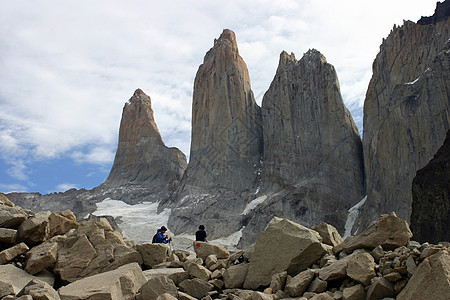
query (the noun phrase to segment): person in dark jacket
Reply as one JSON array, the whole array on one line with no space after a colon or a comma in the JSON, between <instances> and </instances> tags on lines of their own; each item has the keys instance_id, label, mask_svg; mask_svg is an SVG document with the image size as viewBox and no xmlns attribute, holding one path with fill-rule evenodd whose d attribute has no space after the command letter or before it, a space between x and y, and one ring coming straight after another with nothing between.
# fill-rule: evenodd
<instances>
[{"instance_id":1,"label":"person in dark jacket","mask_svg":"<svg viewBox=\"0 0 450 300\"><path fill-rule=\"evenodd\" d=\"M157 231L156 238L156 243L162 243L166 244L172 240L171 238L170 238L166 235L165 234L167 230L168 229L164 226L163 226Z\"/></svg>"},{"instance_id":2,"label":"person in dark jacket","mask_svg":"<svg viewBox=\"0 0 450 300\"><path fill-rule=\"evenodd\" d=\"M201 225L197 228L200 229L196 232L195 236L196 234L196 241L201 241L206 242L206 240L207 234L205 230L205 226L203 225Z\"/></svg>"}]
</instances>

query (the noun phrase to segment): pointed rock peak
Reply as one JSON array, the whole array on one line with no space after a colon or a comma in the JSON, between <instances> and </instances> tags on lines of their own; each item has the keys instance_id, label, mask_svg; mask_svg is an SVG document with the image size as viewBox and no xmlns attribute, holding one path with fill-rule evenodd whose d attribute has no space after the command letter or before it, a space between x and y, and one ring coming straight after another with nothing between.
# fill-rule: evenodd
<instances>
[{"instance_id":1,"label":"pointed rock peak","mask_svg":"<svg viewBox=\"0 0 450 300\"><path fill-rule=\"evenodd\" d=\"M151 108L151 101L150 97L143 92L139 87L134 93L132 97L130 98L126 104L127 105L129 105L138 102L148 103L148 104Z\"/></svg>"},{"instance_id":2,"label":"pointed rock peak","mask_svg":"<svg viewBox=\"0 0 450 300\"><path fill-rule=\"evenodd\" d=\"M280 65L284 65L288 63L290 61L296 62L295 54L292 51L291 54L289 54L285 51L282 51L282 53L280 55L280 59L279 63Z\"/></svg>"},{"instance_id":3,"label":"pointed rock peak","mask_svg":"<svg viewBox=\"0 0 450 300\"><path fill-rule=\"evenodd\" d=\"M316 61L320 60L320 62L325 63L327 62L325 56L320 53L321 52L315 49L309 49L304 55L302 59L304 59L308 61Z\"/></svg>"},{"instance_id":4,"label":"pointed rock peak","mask_svg":"<svg viewBox=\"0 0 450 300\"><path fill-rule=\"evenodd\" d=\"M226 29L225 28L219 38L214 40L214 44L215 46L218 44L228 42L226 43L231 43L233 46L237 48L237 45L235 33L232 30Z\"/></svg>"}]
</instances>

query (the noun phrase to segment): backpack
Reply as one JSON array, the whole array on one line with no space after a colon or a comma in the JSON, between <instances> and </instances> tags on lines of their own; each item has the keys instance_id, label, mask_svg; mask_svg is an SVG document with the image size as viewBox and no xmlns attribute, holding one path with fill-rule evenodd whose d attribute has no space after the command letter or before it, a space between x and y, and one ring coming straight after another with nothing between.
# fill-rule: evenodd
<instances>
[{"instance_id":1,"label":"backpack","mask_svg":"<svg viewBox=\"0 0 450 300\"><path fill-rule=\"evenodd\" d=\"M155 234L152 239L152 243L157 243L157 234Z\"/></svg>"}]
</instances>

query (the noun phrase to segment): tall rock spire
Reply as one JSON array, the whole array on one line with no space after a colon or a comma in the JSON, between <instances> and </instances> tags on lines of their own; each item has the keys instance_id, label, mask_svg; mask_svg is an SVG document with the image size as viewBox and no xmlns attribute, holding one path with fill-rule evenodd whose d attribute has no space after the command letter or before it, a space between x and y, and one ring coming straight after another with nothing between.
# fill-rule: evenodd
<instances>
[{"instance_id":1,"label":"tall rock spire","mask_svg":"<svg viewBox=\"0 0 450 300\"><path fill-rule=\"evenodd\" d=\"M246 65L239 53L234 32L225 29L218 39L214 40L214 46L206 53L203 64L199 67L194 84L192 111L192 134L189 166L173 199L174 209L169 221L172 230L179 231L194 228L201 222L208 226L210 232L214 232L217 225L216 233L234 232L240 229L240 218L237 214L244 209L248 199L247 195L254 192L262 155L262 143L261 112L254 98ZM227 219L230 226L218 226L217 219Z\"/></svg>"},{"instance_id":2,"label":"tall rock spire","mask_svg":"<svg viewBox=\"0 0 450 300\"><path fill-rule=\"evenodd\" d=\"M316 225L323 221L334 225L343 232L348 209L364 197L364 176L362 154L362 143L356 126L349 112L345 107L341 96L337 74L334 68L319 51L311 49L300 60L296 59L294 53L281 52L278 69L272 82L262 101L262 107L264 142L264 164L262 179L261 193L268 197L258 208L247 216L249 220L242 236L249 237L261 232L273 216L282 216L309 226ZM246 247L253 241L250 239L241 246Z\"/></svg>"},{"instance_id":3,"label":"tall rock spire","mask_svg":"<svg viewBox=\"0 0 450 300\"><path fill-rule=\"evenodd\" d=\"M450 127L450 102L449 97L450 75L450 28L449 9L439 10L448 6L448 0L445 5L438 5L435 16L421 19L422 25L406 20L402 26L395 26L387 38L383 40L380 50L373 64L373 74L366 95L364 106L364 138L363 142L368 196L353 229L361 231L381 214L394 211L400 217L408 221L411 215L412 193L412 181L417 171L426 165L441 146Z\"/></svg>"},{"instance_id":4,"label":"tall rock spire","mask_svg":"<svg viewBox=\"0 0 450 300\"><path fill-rule=\"evenodd\" d=\"M124 107L119 132L119 142L113 166L109 175L102 188L113 187L120 187L123 189L127 189L137 188L145 190L149 197L146 201L155 200L162 200L168 197L171 192L176 188L182 176L187 164L184 154L179 149L166 147L162 139L159 131L154 119L154 113L151 107L151 98L138 88Z\"/></svg>"}]
</instances>

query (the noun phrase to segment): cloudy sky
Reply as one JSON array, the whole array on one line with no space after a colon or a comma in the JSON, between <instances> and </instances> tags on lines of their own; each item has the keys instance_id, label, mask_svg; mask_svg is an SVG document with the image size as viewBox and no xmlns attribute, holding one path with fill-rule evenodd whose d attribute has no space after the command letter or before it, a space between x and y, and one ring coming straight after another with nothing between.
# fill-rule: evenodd
<instances>
[{"instance_id":1,"label":"cloudy sky","mask_svg":"<svg viewBox=\"0 0 450 300\"><path fill-rule=\"evenodd\" d=\"M280 51L294 52L298 60L310 48L317 48L337 70L344 100L361 131L364 95L371 75L371 66L383 38L388 35L394 24L403 24L403 19L416 21L423 15L432 15L437 3L433 0L364 1L360 0L195 0L147 1L89 0L0 0L0 192L21 191L48 193L62 191L72 188L92 188L102 183L109 173L117 146L118 132L123 105L132 95L136 88L140 88L151 97L157 123L166 144L180 149L189 156L192 90L195 74L205 55L225 27L236 33L239 50L248 67L255 96L259 105L275 73Z\"/></svg>"}]
</instances>

